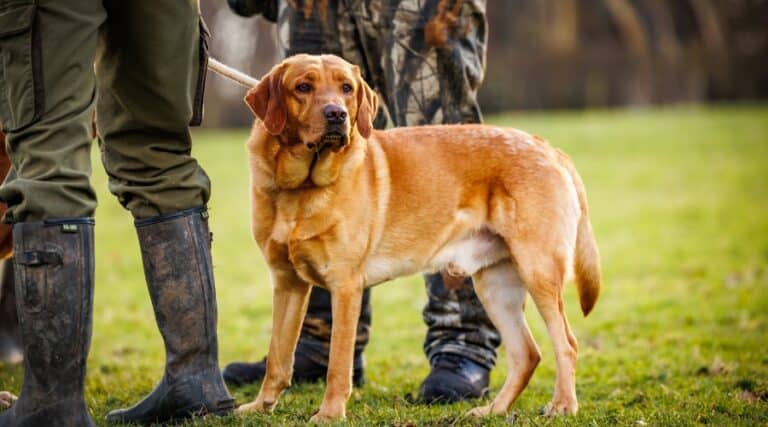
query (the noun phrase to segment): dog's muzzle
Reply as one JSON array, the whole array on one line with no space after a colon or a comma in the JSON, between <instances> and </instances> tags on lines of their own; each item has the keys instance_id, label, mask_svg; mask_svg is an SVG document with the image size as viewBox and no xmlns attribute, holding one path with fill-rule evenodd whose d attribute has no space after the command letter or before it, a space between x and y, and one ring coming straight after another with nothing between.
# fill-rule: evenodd
<instances>
[{"instance_id":1,"label":"dog's muzzle","mask_svg":"<svg viewBox=\"0 0 768 427\"><path fill-rule=\"evenodd\" d=\"M334 129L329 127L329 129L322 136L319 141L307 143L307 148L318 152L327 147L332 149L334 152L338 152L342 148L347 145L348 139L346 132L342 128Z\"/></svg>"},{"instance_id":2,"label":"dog's muzzle","mask_svg":"<svg viewBox=\"0 0 768 427\"><path fill-rule=\"evenodd\" d=\"M337 151L344 147L348 141L347 132L345 126L347 118L347 113L345 109L335 104L329 104L323 109L323 113L326 120L326 129L319 141L308 143L307 147L312 150L320 151L326 147L331 147L333 151Z\"/></svg>"}]
</instances>

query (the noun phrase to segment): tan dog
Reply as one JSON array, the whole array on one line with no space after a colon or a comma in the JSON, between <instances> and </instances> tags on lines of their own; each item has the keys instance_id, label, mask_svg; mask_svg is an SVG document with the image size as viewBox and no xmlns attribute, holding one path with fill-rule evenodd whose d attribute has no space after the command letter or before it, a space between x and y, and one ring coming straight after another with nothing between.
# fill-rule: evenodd
<instances>
[{"instance_id":1,"label":"tan dog","mask_svg":"<svg viewBox=\"0 0 768 427\"><path fill-rule=\"evenodd\" d=\"M274 286L272 339L269 347L266 376L256 400L239 408L241 412L271 410L292 377L293 355L312 285L324 287L331 292L333 325L326 393L313 421L343 418L351 387L353 349L363 289L399 276L444 269L456 275L472 275L479 298L500 334L507 351L508 377L493 403L471 410L473 415L504 414L524 389L541 357L522 312L529 293L547 325L557 359L557 377L553 398L545 414L576 413L575 372L577 345L563 310L563 283L572 266L584 315L592 309L600 288L599 254L588 217L585 189L569 158L540 139L520 131L480 125L430 126L374 131L371 124L378 102L375 94L362 79L358 68L335 56L298 55L278 65L244 98L257 117L247 144L251 174L252 232L270 267Z\"/></svg>"}]
</instances>

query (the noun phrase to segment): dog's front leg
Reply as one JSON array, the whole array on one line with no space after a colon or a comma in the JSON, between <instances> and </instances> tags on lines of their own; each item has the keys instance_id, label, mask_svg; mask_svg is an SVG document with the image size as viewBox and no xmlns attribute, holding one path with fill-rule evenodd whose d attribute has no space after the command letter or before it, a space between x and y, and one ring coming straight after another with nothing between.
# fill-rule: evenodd
<instances>
[{"instance_id":1,"label":"dog's front leg","mask_svg":"<svg viewBox=\"0 0 768 427\"><path fill-rule=\"evenodd\" d=\"M294 353L299 335L302 322L307 310L308 298L311 286L301 280L294 272L273 272L275 279L273 295L273 323L271 340L267 358L266 374L258 395L255 401L238 407L238 412L267 412L273 409L282 391L290 385L293 371L294 359Z\"/></svg>"},{"instance_id":2,"label":"dog's front leg","mask_svg":"<svg viewBox=\"0 0 768 427\"><path fill-rule=\"evenodd\" d=\"M332 313L333 319L328 371L327 376L327 386L324 397L318 412L312 417L311 422L322 422L345 418L346 403L352 391L352 379L354 347L362 300L363 284L361 280L346 285L331 289Z\"/></svg>"}]
</instances>

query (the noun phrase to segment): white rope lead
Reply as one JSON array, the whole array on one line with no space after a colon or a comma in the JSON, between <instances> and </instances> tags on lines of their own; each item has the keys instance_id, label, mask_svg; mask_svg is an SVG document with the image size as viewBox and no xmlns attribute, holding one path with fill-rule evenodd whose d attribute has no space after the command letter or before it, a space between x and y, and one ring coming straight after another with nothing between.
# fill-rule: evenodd
<instances>
[{"instance_id":1,"label":"white rope lead","mask_svg":"<svg viewBox=\"0 0 768 427\"><path fill-rule=\"evenodd\" d=\"M208 63L208 68L216 73L241 85L248 88L252 88L258 84L259 80L224 64L209 56Z\"/></svg>"}]
</instances>

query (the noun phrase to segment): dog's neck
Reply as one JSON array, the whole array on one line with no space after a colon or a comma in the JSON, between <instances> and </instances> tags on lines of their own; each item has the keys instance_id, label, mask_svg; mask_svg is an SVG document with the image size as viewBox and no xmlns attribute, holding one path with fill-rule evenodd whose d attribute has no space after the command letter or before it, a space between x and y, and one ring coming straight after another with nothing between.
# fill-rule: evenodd
<instances>
[{"instance_id":1,"label":"dog's neck","mask_svg":"<svg viewBox=\"0 0 768 427\"><path fill-rule=\"evenodd\" d=\"M344 175L348 174L361 164L365 155L365 142L355 129L348 145L337 152L327 148L316 152L308 149L304 143L287 143L278 136L269 134L258 119L253 127L248 149L252 156L252 170L260 176L253 176L255 184L266 186L272 192L319 189L336 185Z\"/></svg>"}]
</instances>

